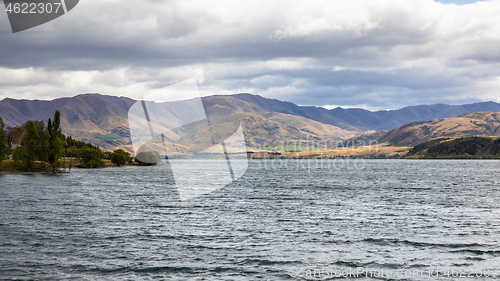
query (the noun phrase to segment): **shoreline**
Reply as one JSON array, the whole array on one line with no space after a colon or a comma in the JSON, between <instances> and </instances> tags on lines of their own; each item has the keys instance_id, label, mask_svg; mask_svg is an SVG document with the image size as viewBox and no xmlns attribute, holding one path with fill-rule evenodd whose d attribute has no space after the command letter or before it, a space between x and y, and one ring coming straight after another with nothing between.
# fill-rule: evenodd
<instances>
[{"instance_id":1,"label":"shoreline","mask_svg":"<svg viewBox=\"0 0 500 281\"><path fill-rule=\"evenodd\" d=\"M355 157L351 157L323 158L282 158L276 157L274 158L248 158L248 160L360 160L358 159L367 160L439 160L470 160L474 161L479 160L500 160L500 158L371 158ZM69 174L72 172L67 170L57 172L41 171L10 171L0 170L0 175L7 175L11 174L22 175L50 175ZM128 165L114 166L109 166L97 168L86 168L74 167L71 169L86 170L95 170L112 168L135 167L149 167L136 164L126 164ZM192 159L194 158L184 158L181 160L215 160L217 159L204 158ZM225 160L224 158L219 160Z\"/></svg>"}]
</instances>

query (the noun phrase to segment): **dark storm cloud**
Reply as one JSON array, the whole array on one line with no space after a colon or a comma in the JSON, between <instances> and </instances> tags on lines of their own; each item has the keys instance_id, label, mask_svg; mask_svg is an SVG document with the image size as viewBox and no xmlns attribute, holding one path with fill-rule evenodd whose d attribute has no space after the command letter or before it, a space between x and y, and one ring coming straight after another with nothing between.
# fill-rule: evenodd
<instances>
[{"instance_id":1,"label":"dark storm cloud","mask_svg":"<svg viewBox=\"0 0 500 281\"><path fill-rule=\"evenodd\" d=\"M498 1L482 2L468 6L445 5L428 0L346 1L255 1L89 1L82 2L70 13L45 25L13 35L4 17L0 19L1 44L0 71L4 81L0 82L0 97L49 98L94 92L138 98L176 82L195 77L199 82L202 95L247 92L311 105L363 105L374 108L397 107L413 103L452 102L475 100L498 100L500 44L498 13L500 9Z\"/></svg>"}]
</instances>

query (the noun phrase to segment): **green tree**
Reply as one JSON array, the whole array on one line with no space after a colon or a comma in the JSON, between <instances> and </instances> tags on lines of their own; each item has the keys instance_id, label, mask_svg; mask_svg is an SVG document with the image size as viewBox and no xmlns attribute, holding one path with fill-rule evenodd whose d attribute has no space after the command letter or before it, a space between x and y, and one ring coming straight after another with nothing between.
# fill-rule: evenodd
<instances>
[{"instance_id":1,"label":"green tree","mask_svg":"<svg viewBox=\"0 0 500 281\"><path fill-rule=\"evenodd\" d=\"M122 149L117 149L119 150L115 150L111 155L111 162L116 165L119 166L123 165L127 162L130 161L130 153L127 152Z\"/></svg>"},{"instance_id":2,"label":"green tree","mask_svg":"<svg viewBox=\"0 0 500 281\"><path fill-rule=\"evenodd\" d=\"M26 124L26 135L23 139L21 143L22 147L21 148L21 155L22 166L30 171L33 166L34 161L39 160L40 150L40 137L33 121L29 120Z\"/></svg>"},{"instance_id":3,"label":"green tree","mask_svg":"<svg viewBox=\"0 0 500 281\"><path fill-rule=\"evenodd\" d=\"M65 138L63 134L62 135L62 130L60 126L61 122L60 117L60 113L57 109L54 114L54 118L53 122L49 117L46 133L47 141L47 161L50 165L54 173L58 167L59 162L59 158L61 157L65 143Z\"/></svg>"},{"instance_id":4,"label":"green tree","mask_svg":"<svg viewBox=\"0 0 500 281\"><path fill-rule=\"evenodd\" d=\"M4 160L9 154L10 147L9 147L7 135L6 131L4 130L5 126L5 123L4 123L2 118L0 118L0 161Z\"/></svg>"},{"instance_id":5,"label":"green tree","mask_svg":"<svg viewBox=\"0 0 500 281\"><path fill-rule=\"evenodd\" d=\"M22 158L21 156L22 152L21 147L17 147L12 149L12 159L17 163L21 162Z\"/></svg>"},{"instance_id":6,"label":"green tree","mask_svg":"<svg viewBox=\"0 0 500 281\"><path fill-rule=\"evenodd\" d=\"M39 133L39 143L38 160L45 162L48 162L49 157L50 145L50 136L46 130L45 130Z\"/></svg>"},{"instance_id":7,"label":"green tree","mask_svg":"<svg viewBox=\"0 0 500 281\"><path fill-rule=\"evenodd\" d=\"M79 149L78 150L78 157L80 158L81 162L80 167L85 168L94 168L105 167L105 164L102 159L102 152L97 148L91 148L87 146L85 146Z\"/></svg>"},{"instance_id":8,"label":"green tree","mask_svg":"<svg viewBox=\"0 0 500 281\"><path fill-rule=\"evenodd\" d=\"M111 160L111 159L113 152L108 151L104 151L106 152L103 152L103 158L106 159Z\"/></svg>"}]
</instances>

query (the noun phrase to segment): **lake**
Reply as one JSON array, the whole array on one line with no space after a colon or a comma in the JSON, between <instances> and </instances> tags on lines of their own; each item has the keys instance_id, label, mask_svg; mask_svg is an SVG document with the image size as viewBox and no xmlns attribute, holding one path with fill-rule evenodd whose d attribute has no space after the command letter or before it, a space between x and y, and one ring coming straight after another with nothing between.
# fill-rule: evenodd
<instances>
[{"instance_id":1,"label":"lake","mask_svg":"<svg viewBox=\"0 0 500 281\"><path fill-rule=\"evenodd\" d=\"M500 160L296 160L250 160L248 169L242 177L225 187L189 200L180 200L168 164L152 167L129 167L98 169L72 169L70 174L45 175L0 174L0 279L33 280L81 279L86 280L150 280L155 279L192 280L323 280L339 278L345 280L458 280L495 280L500 274ZM192 167L206 168L221 160L179 160ZM204 180L197 179L193 185L203 186Z\"/></svg>"}]
</instances>

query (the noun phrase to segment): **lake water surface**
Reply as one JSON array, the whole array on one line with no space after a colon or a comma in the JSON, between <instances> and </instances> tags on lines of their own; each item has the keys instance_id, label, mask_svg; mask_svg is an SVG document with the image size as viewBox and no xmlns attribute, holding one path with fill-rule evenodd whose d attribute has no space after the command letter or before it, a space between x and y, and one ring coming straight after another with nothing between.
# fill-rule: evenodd
<instances>
[{"instance_id":1,"label":"lake water surface","mask_svg":"<svg viewBox=\"0 0 500 281\"><path fill-rule=\"evenodd\" d=\"M73 169L70 174L50 175L0 175L0 279L33 280L79 279L84 280L146 280L159 279L182 280L352 280L494 280L500 277L500 160L252 160L244 176L226 187L206 195L185 201L179 200L168 166L107 168L95 170ZM189 165L210 166L214 160L190 160ZM204 185L201 179L196 185Z\"/></svg>"}]
</instances>

